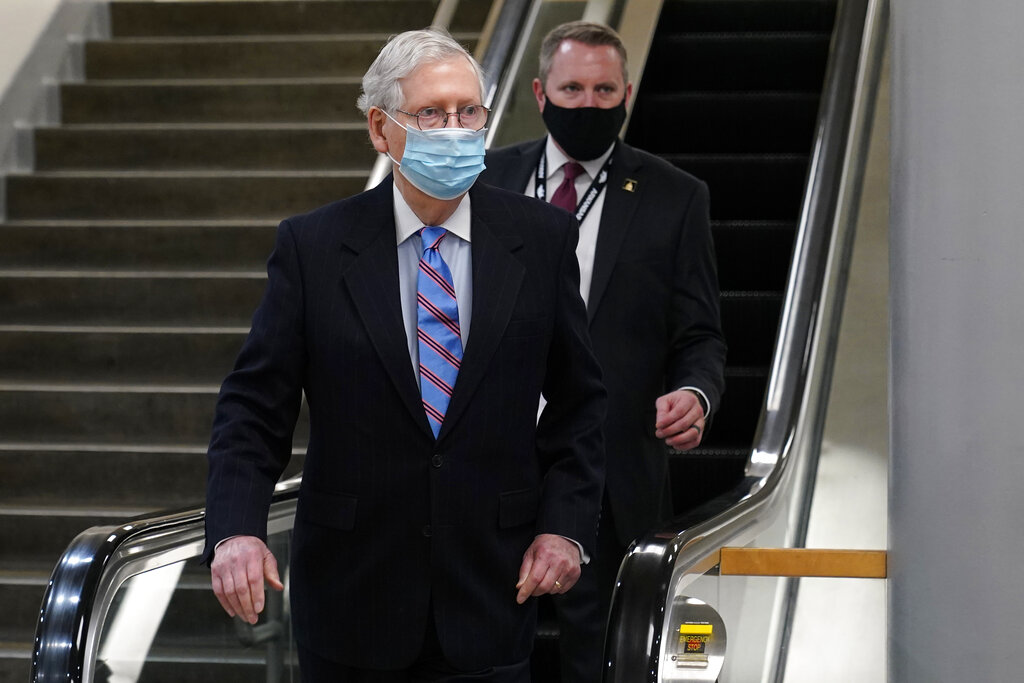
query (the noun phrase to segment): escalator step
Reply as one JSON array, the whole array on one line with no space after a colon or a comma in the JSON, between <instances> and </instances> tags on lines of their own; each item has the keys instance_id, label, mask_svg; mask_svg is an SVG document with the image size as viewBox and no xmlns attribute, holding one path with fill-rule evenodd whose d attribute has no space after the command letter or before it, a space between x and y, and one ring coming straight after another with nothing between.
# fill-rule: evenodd
<instances>
[{"instance_id":1,"label":"escalator step","mask_svg":"<svg viewBox=\"0 0 1024 683\"><path fill-rule=\"evenodd\" d=\"M664 3L658 29L660 34L679 30L715 32L742 31L831 31L834 21L836 0L668 0Z\"/></svg>"},{"instance_id":2,"label":"escalator step","mask_svg":"<svg viewBox=\"0 0 1024 683\"><path fill-rule=\"evenodd\" d=\"M782 290L785 286L788 268L791 257L796 228L795 222L779 221L718 221L711 223L717 258L717 266L720 289L724 291L733 290Z\"/></svg>"},{"instance_id":3,"label":"escalator step","mask_svg":"<svg viewBox=\"0 0 1024 683\"><path fill-rule=\"evenodd\" d=\"M825 60L828 53L830 35L828 31L816 33L774 33L668 34L655 40L651 47L650 68L645 69L643 90L656 93L671 90L729 91L736 90L775 91L783 90L804 91L820 91L823 82Z\"/></svg>"},{"instance_id":4,"label":"escalator step","mask_svg":"<svg viewBox=\"0 0 1024 683\"><path fill-rule=\"evenodd\" d=\"M662 154L663 158L707 182L710 190L711 202L710 208L712 220L796 220L799 214L809 159L808 155L792 154L764 155L717 155Z\"/></svg>"},{"instance_id":5,"label":"escalator step","mask_svg":"<svg viewBox=\"0 0 1024 683\"><path fill-rule=\"evenodd\" d=\"M733 366L769 365L779 322L783 292L759 291L745 292L723 291L721 297L722 323L723 331L728 347L728 363Z\"/></svg>"},{"instance_id":6,"label":"escalator step","mask_svg":"<svg viewBox=\"0 0 1024 683\"><path fill-rule=\"evenodd\" d=\"M740 92L721 93L705 92L688 92L648 95L638 102L632 119L637 124L627 142L643 149L657 148L661 154L696 153L807 153L812 141L819 97L816 93ZM676 134L666 136L663 131L672 129Z\"/></svg>"},{"instance_id":7,"label":"escalator step","mask_svg":"<svg viewBox=\"0 0 1024 683\"><path fill-rule=\"evenodd\" d=\"M729 366L726 370L726 388L721 405L714 415L712 424L702 444L702 448L731 450L736 449L747 449L747 453L752 442L763 400L767 379L767 367L744 368Z\"/></svg>"}]
</instances>

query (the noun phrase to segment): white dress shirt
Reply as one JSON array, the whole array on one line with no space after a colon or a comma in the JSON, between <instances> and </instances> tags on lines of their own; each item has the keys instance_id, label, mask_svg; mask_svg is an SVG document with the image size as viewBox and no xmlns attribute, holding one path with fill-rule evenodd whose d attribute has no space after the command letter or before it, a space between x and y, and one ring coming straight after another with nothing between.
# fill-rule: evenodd
<instances>
[{"instance_id":1,"label":"white dress shirt","mask_svg":"<svg viewBox=\"0 0 1024 683\"><path fill-rule=\"evenodd\" d=\"M607 191L607 187L597 197L580 225L579 239L576 251L580 272L580 292L585 304L589 307L589 299L599 230L604 201ZM547 176L544 196L549 200L564 178L564 165L571 160L556 144L548 134L545 146ZM584 173L579 174L574 180L578 201L582 198L614 149L614 142L603 154L594 160L577 162L583 167ZM702 401L702 407L706 405L705 418L709 418L713 408L707 396L700 388L692 386L679 387L697 393ZM535 197L536 172L530 174L524 194ZM540 406L542 411L544 404L543 399Z\"/></svg>"},{"instance_id":2,"label":"white dress shirt","mask_svg":"<svg viewBox=\"0 0 1024 683\"><path fill-rule=\"evenodd\" d=\"M399 266L399 282L403 319L412 366L417 378L419 377L417 292L419 261L422 255L421 239L417 233L424 225L408 205L396 186L393 190L393 198ZM458 307L461 340L464 350L469 336L472 311L472 260L470 239L471 212L469 195L465 194L452 215L442 225L449 233L441 242L439 250L452 275Z\"/></svg>"},{"instance_id":3,"label":"white dress shirt","mask_svg":"<svg viewBox=\"0 0 1024 683\"><path fill-rule=\"evenodd\" d=\"M576 252L580 270L580 292L584 302L588 303L591 285L598 233L606 192L602 191L595 200L581 224ZM564 165L571 160L559 148L548 135L545 149L547 174L545 197L550 198L561 183L564 177ZM579 162L585 171L574 179L577 201L583 197L600 170L612 152L614 144L608 148L603 154L594 160ZM535 196L535 181L536 173L531 173L525 192L529 196Z\"/></svg>"}]
</instances>

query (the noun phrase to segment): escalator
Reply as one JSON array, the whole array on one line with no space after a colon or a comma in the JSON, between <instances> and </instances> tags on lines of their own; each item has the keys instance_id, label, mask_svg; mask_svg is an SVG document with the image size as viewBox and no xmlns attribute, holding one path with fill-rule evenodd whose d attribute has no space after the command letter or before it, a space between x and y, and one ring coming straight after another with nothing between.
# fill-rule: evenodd
<instances>
[{"instance_id":1,"label":"escalator","mask_svg":"<svg viewBox=\"0 0 1024 683\"><path fill-rule=\"evenodd\" d=\"M753 440L766 383L809 162L836 7L836 0L669 0L664 3L625 138L628 143L658 155L707 182L710 191L712 228L717 255L723 329L728 346L725 395L701 448L669 459L674 511L681 514L723 493L741 480Z\"/></svg>"},{"instance_id":2,"label":"escalator","mask_svg":"<svg viewBox=\"0 0 1024 683\"><path fill-rule=\"evenodd\" d=\"M842 189L848 158L847 132L855 128L853 91L858 84L861 35L868 34L867 0L840 1L836 36L829 35L837 3L823 1L680 0L665 3L657 32L647 36L651 50L627 134L627 142L660 154L709 183L723 297L723 319L730 350L726 397L703 449L672 460L676 517L638 542L622 566L608 636L606 681L700 680L661 666L683 587L712 603L721 601L732 644L751 646L744 638L780 630L779 609L761 610L785 590L751 595L744 587L715 580L716 552L723 545L762 542L778 545L799 541L800 485L812 460L822 387L828 388L829 327L837 322L836 293L842 290L842 262L848 246L835 218L849 208ZM143 680L293 680L295 669L285 600L276 601L258 628L237 625L218 613L208 590L208 573L194 563L203 546L201 508L90 529L75 539L54 571L45 599L34 651L34 680L100 681L119 673ZM270 541L285 564L298 482L280 483L270 514ZM723 675L722 681L748 681L749 671L772 668L771 656L758 658ZM533 2L534 33L547 31L537 19Z\"/></svg>"}]
</instances>

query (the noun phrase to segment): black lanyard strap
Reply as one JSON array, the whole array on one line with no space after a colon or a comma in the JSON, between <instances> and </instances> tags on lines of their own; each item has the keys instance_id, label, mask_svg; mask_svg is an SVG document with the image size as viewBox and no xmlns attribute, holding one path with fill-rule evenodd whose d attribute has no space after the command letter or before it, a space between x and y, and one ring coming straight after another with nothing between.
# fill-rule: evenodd
<instances>
[{"instance_id":1,"label":"black lanyard strap","mask_svg":"<svg viewBox=\"0 0 1024 683\"><path fill-rule=\"evenodd\" d=\"M603 190L607 183L609 171L614 153L614 149L608 157L577 206L576 213L576 219L581 225L597 198ZM535 197L546 202L546 154L541 155L536 171L535 180Z\"/></svg>"}]
</instances>

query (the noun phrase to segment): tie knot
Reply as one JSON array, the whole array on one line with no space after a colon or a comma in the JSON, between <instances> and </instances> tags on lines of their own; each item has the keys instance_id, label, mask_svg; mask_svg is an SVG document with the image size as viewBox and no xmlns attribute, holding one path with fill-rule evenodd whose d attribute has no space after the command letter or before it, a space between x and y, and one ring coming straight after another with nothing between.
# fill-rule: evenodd
<instances>
[{"instance_id":1,"label":"tie knot","mask_svg":"<svg viewBox=\"0 0 1024 683\"><path fill-rule=\"evenodd\" d=\"M573 161L569 161L563 167L563 171L566 179L571 181L585 171L579 163Z\"/></svg>"},{"instance_id":2,"label":"tie knot","mask_svg":"<svg viewBox=\"0 0 1024 683\"><path fill-rule=\"evenodd\" d=\"M435 226L426 226L420 230L423 250L434 249L438 249L441 242L447 234L446 228Z\"/></svg>"}]
</instances>

